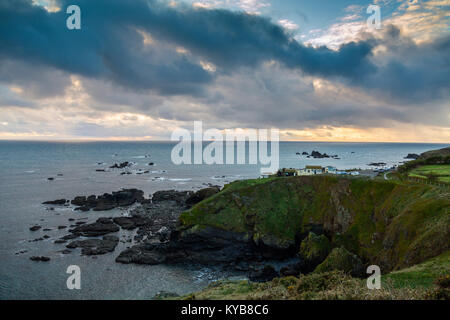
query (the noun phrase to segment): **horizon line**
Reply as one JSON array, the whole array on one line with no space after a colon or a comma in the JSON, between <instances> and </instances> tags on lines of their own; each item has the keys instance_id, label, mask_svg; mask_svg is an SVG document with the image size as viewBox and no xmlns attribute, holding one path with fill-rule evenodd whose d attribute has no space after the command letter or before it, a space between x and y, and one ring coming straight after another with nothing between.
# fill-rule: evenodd
<instances>
[{"instance_id":1,"label":"horizon line","mask_svg":"<svg viewBox=\"0 0 450 320\"><path fill-rule=\"evenodd\" d=\"M106 139L84 138L74 138L52 139L4 139L0 138L0 142L37 142L60 143L83 143L106 142L151 142L174 143L178 143L182 141L174 141L167 139L154 139L156 140L148 139ZM450 144L450 142L440 142L418 141L351 141L346 141L312 140L278 140L284 143L288 142L323 143L381 143L404 144L439 144L441 145L446 144ZM207 142L212 142L215 140L196 140L192 139L191 142L196 142L200 141ZM248 142L248 140L235 140L235 142ZM255 142L263 142L262 140L258 140ZM272 140L267 140L267 142L272 142Z\"/></svg>"}]
</instances>

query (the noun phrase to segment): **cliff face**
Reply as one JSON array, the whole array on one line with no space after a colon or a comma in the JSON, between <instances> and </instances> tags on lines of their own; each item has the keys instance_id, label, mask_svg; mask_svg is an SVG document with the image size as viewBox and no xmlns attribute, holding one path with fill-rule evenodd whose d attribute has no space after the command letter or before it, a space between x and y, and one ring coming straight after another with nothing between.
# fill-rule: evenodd
<instances>
[{"instance_id":1,"label":"cliff face","mask_svg":"<svg viewBox=\"0 0 450 320\"><path fill-rule=\"evenodd\" d=\"M207 230L218 230L240 235L243 242L247 241L258 247L269 248L276 251L297 250L300 242L311 230L317 234L325 234L330 240L333 247L343 247L356 254L367 264L378 264L382 269L383 273L415 264L438 255L449 249L450 229L450 198L449 194L427 185L404 185L388 181L379 181L322 176L314 177L297 177L253 180L235 182L227 186L219 193L198 204L180 216L180 239L203 233Z\"/></svg>"}]
</instances>

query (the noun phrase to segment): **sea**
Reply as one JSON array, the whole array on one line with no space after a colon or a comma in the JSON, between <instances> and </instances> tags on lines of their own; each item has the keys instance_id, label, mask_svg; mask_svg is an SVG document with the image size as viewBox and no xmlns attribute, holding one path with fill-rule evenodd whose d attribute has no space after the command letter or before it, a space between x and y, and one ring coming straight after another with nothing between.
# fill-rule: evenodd
<instances>
[{"instance_id":1,"label":"sea","mask_svg":"<svg viewBox=\"0 0 450 320\"><path fill-rule=\"evenodd\" d=\"M124 240L133 238L132 231L121 231L119 235L122 240L113 253L97 256L81 256L78 248L69 254L63 254L64 244L53 244L54 240L67 234L71 224L69 220L93 222L99 217L127 215L132 208L118 209L106 212L75 212L72 207L58 207L52 210L41 202L63 198L72 200L75 196L108 193L125 188L138 188L145 192L146 197L159 190L198 190L209 184L222 186L232 181L259 177L262 165L257 164L225 165L187 164L175 165L171 157L175 142L60 142L0 141L0 299L150 299L160 291L182 294L200 290L217 279L218 275L208 268L157 265L153 266L119 264L114 261L118 254L131 244ZM368 169L371 162L383 162L390 166L400 164L408 153L420 154L425 151L447 147L449 144L403 143L358 143L280 142L279 149L280 167L293 168L302 168L306 165L330 165L342 169ZM81 271L81 289L68 289L67 284L68 277L67 268L72 265L79 266ZM314 150L331 155L337 155L340 159L314 159L296 154ZM129 161L133 166L122 170L108 168L114 164ZM35 262L30 260L30 256L47 256L52 259L47 262ZM33 232L28 229L36 224L43 228ZM32 241L48 234L48 239ZM121 175L124 170L132 174ZM66 230L57 228L66 225ZM44 227L52 230L43 231Z\"/></svg>"}]
</instances>

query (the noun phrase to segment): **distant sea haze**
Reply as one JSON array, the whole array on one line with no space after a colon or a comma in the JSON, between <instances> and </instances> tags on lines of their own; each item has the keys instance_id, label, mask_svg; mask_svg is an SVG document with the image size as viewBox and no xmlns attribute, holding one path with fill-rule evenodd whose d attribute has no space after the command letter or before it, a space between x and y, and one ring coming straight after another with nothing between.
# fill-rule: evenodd
<instances>
[{"instance_id":1,"label":"distant sea haze","mask_svg":"<svg viewBox=\"0 0 450 320\"><path fill-rule=\"evenodd\" d=\"M176 165L171 162L171 150L176 143L168 142L36 142L0 141L0 299L148 299L161 290L182 294L198 290L208 284L207 275L210 270L188 270L174 266L151 266L121 265L113 261L126 244L120 244L114 253L99 256L95 259L74 253L67 255L59 253L64 246L53 244L53 240L66 234L65 230L57 230L59 225L68 225L68 219L84 219L90 223L106 213L86 212L75 212L70 208L49 210L40 203L44 201L64 198L71 199L78 195L102 194L125 188L137 188L144 191L146 197L158 190L197 190L209 184L222 185L237 179L259 178L260 166L253 165ZM383 162L390 166L398 164L410 153L420 154L425 151L447 147L449 144L355 143L280 142L280 168L302 168L308 165L334 166L340 169L367 168L369 163ZM72 264L79 265L82 273L82 290L68 290L66 286L66 268ZM37 236L29 231L29 227L37 224L50 227L50 240L28 242ZM339 160L331 158L319 159L307 158L296 153L306 152L310 154L313 150L339 156ZM30 255L43 255L51 257L51 263L37 263L29 260ZM124 169L109 169L115 163L119 164L126 161L132 163L131 167ZM108 211L109 216L127 214L119 210ZM131 173L121 175L125 171Z\"/></svg>"}]
</instances>

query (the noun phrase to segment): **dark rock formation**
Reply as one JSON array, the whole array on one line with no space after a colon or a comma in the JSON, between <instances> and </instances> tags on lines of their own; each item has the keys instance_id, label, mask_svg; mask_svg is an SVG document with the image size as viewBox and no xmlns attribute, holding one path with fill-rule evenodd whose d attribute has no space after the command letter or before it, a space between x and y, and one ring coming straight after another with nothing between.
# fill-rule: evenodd
<instances>
[{"instance_id":1,"label":"dark rock formation","mask_svg":"<svg viewBox=\"0 0 450 320\"><path fill-rule=\"evenodd\" d=\"M119 227L109 218L99 218L96 222L75 227L74 229L70 230L73 234L78 234L84 236L91 237L100 236L119 231Z\"/></svg>"},{"instance_id":2,"label":"dark rock formation","mask_svg":"<svg viewBox=\"0 0 450 320\"><path fill-rule=\"evenodd\" d=\"M35 261L45 262L50 261L50 258L45 256L34 256L30 257L30 260Z\"/></svg>"},{"instance_id":3,"label":"dark rock formation","mask_svg":"<svg viewBox=\"0 0 450 320\"><path fill-rule=\"evenodd\" d=\"M153 203L158 203L166 201L174 201L179 205L185 205L187 199L192 195L192 191L181 191L170 190L166 191L159 191L154 193L151 199Z\"/></svg>"},{"instance_id":4,"label":"dark rock formation","mask_svg":"<svg viewBox=\"0 0 450 320\"><path fill-rule=\"evenodd\" d=\"M415 160L420 158L420 155L416 154L411 154L411 153L407 155L404 159L411 159Z\"/></svg>"},{"instance_id":5,"label":"dark rock formation","mask_svg":"<svg viewBox=\"0 0 450 320\"><path fill-rule=\"evenodd\" d=\"M41 229L41 226L35 225L37 226L33 226L28 229L31 231L36 231Z\"/></svg>"},{"instance_id":6,"label":"dark rock formation","mask_svg":"<svg viewBox=\"0 0 450 320\"><path fill-rule=\"evenodd\" d=\"M123 168L131 166L131 163L130 163L126 161L127 162L125 162L118 164L116 163L113 165L109 167L113 169L115 168L119 169L123 169Z\"/></svg>"},{"instance_id":7,"label":"dark rock formation","mask_svg":"<svg viewBox=\"0 0 450 320\"><path fill-rule=\"evenodd\" d=\"M376 166L374 167L386 166L387 164L383 162L376 162L368 164L368 166Z\"/></svg>"},{"instance_id":8,"label":"dark rock formation","mask_svg":"<svg viewBox=\"0 0 450 320\"><path fill-rule=\"evenodd\" d=\"M66 204L67 200L65 199L57 199L59 200L47 201L42 203L42 204L51 205L62 205Z\"/></svg>"},{"instance_id":9,"label":"dark rock formation","mask_svg":"<svg viewBox=\"0 0 450 320\"><path fill-rule=\"evenodd\" d=\"M330 156L325 153L323 154L317 151L315 151L313 150L311 154L312 157L316 159L317 158L330 158Z\"/></svg>"},{"instance_id":10,"label":"dark rock formation","mask_svg":"<svg viewBox=\"0 0 450 320\"><path fill-rule=\"evenodd\" d=\"M81 253L83 255L98 255L105 254L109 252L113 252L117 245L119 241L118 237L108 235L103 237L102 239L94 239L80 240L74 241L67 245L66 247L70 249L78 248L82 248Z\"/></svg>"},{"instance_id":11,"label":"dark rock formation","mask_svg":"<svg viewBox=\"0 0 450 320\"><path fill-rule=\"evenodd\" d=\"M98 197L94 195L88 196L78 196L74 198L70 203L78 207L74 210L87 211L91 209L95 211L104 211L111 210L118 207L123 207L132 205L136 202L140 202L145 201L144 195L143 191L136 189L125 189L116 192L112 192L112 194L106 193Z\"/></svg>"},{"instance_id":12,"label":"dark rock formation","mask_svg":"<svg viewBox=\"0 0 450 320\"><path fill-rule=\"evenodd\" d=\"M132 217L119 217L113 218L113 222L120 226L122 228L128 230L132 230L143 226L151 224L151 220L144 217L134 216Z\"/></svg>"}]
</instances>

